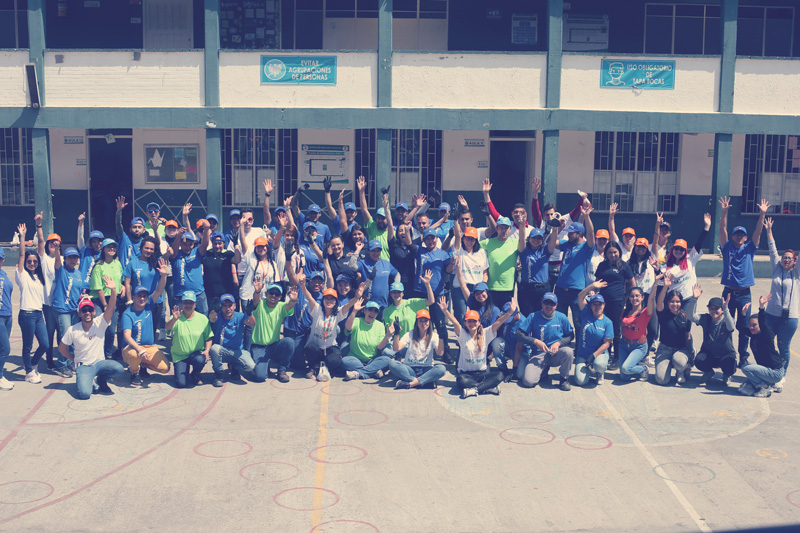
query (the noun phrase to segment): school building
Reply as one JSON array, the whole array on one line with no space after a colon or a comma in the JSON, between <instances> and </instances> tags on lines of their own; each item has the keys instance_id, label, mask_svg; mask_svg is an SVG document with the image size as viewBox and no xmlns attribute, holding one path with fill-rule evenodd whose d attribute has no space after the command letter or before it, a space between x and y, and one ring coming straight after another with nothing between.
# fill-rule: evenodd
<instances>
[{"instance_id":1,"label":"school building","mask_svg":"<svg viewBox=\"0 0 800 533\"><path fill-rule=\"evenodd\" d=\"M408 201L412 193L439 189L450 204L462 193L477 213L482 180L489 176L494 184L492 196L502 213L519 200L529 205L531 178L542 176L544 201L555 201L562 213L574 206L576 188L592 192L597 227L606 226L604 211L613 202L620 204L619 227L631 225L650 239L655 212L663 210L676 238L694 239L706 210L714 214L716 236L719 195L734 197L729 225L754 226L759 198L772 202L779 245L796 247L800 193L800 0L683 0L678 2L625 0L0 0L0 216L1 240L10 240L15 226L42 210L65 240L72 241L77 216L86 210L90 227L113 233L114 197L124 195L132 202L124 219L143 214L147 202L158 201L165 216L176 218L181 205L191 201L197 213L216 212L227 230L227 210L252 205L259 221L263 178L276 182L273 203L308 182L301 205L322 200L322 178L333 177L335 194L344 187L350 200L357 175L367 176L372 206L381 187L391 185L391 201Z\"/></svg>"}]
</instances>

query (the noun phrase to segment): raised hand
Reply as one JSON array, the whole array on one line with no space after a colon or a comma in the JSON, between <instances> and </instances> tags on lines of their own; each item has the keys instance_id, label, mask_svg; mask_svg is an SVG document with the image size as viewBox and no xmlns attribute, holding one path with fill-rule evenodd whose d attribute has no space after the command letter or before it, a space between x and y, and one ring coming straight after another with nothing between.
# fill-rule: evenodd
<instances>
[{"instance_id":1,"label":"raised hand","mask_svg":"<svg viewBox=\"0 0 800 533\"><path fill-rule=\"evenodd\" d=\"M298 287L296 286L292 286L287 292L287 296L289 300L293 302L297 302L298 298Z\"/></svg>"},{"instance_id":2,"label":"raised hand","mask_svg":"<svg viewBox=\"0 0 800 533\"><path fill-rule=\"evenodd\" d=\"M121 211L128 205L125 200L126 200L124 196L121 196L116 198L116 210L117 212Z\"/></svg>"},{"instance_id":3,"label":"raised hand","mask_svg":"<svg viewBox=\"0 0 800 533\"><path fill-rule=\"evenodd\" d=\"M705 213L703 218L704 220L704 227L707 232L710 229L711 225L711 217L710 213Z\"/></svg>"},{"instance_id":4,"label":"raised hand","mask_svg":"<svg viewBox=\"0 0 800 533\"><path fill-rule=\"evenodd\" d=\"M395 334L395 329L394 322L390 322L386 327L386 330L387 336L391 337Z\"/></svg>"},{"instance_id":5,"label":"raised hand","mask_svg":"<svg viewBox=\"0 0 800 533\"><path fill-rule=\"evenodd\" d=\"M730 198L726 196L724 196L719 199L719 203L723 211L727 211L730 207Z\"/></svg>"},{"instance_id":6,"label":"raised hand","mask_svg":"<svg viewBox=\"0 0 800 533\"><path fill-rule=\"evenodd\" d=\"M216 312L217 311L211 310L208 315L208 318L211 323L216 322L218 316Z\"/></svg>"},{"instance_id":7,"label":"raised hand","mask_svg":"<svg viewBox=\"0 0 800 533\"><path fill-rule=\"evenodd\" d=\"M176 320L180 318L181 312L180 308L176 305L174 305L172 309L172 313L173 319L175 319Z\"/></svg>"},{"instance_id":8,"label":"raised hand","mask_svg":"<svg viewBox=\"0 0 800 533\"><path fill-rule=\"evenodd\" d=\"M533 177L531 188L533 196L534 195L538 195L541 190L541 178L537 177Z\"/></svg>"},{"instance_id":9,"label":"raised hand","mask_svg":"<svg viewBox=\"0 0 800 533\"><path fill-rule=\"evenodd\" d=\"M592 283L592 287L597 288L595 289L600 289L604 288L608 286L607 282L603 280L599 280Z\"/></svg>"},{"instance_id":10,"label":"raised hand","mask_svg":"<svg viewBox=\"0 0 800 533\"><path fill-rule=\"evenodd\" d=\"M109 276L103 276L104 287L110 290L116 290L116 285L113 279Z\"/></svg>"},{"instance_id":11,"label":"raised hand","mask_svg":"<svg viewBox=\"0 0 800 533\"><path fill-rule=\"evenodd\" d=\"M655 269L657 270L658 268L658 261L656 257L652 255L651 255L648 260L649 264Z\"/></svg>"},{"instance_id":12,"label":"raised hand","mask_svg":"<svg viewBox=\"0 0 800 533\"><path fill-rule=\"evenodd\" d=\"M414 203L415 207L420 208L425 204L427 200L425 195L423 194L419 194L414 201Z\"/></svg>"},{"instance_id":13,"label":"raised hand","mask_svg":"<svg viewBox=\"0 0 800 533\"><path fill-rule=\"evenodd\" d=\"M162 258L159 258L157 269L161 276L167 276L169 271L169 263L164 257L160 257Z\"/></svg>"},{"instance_id":14,"label":"raised hand","mask_svg":"<svg viewBox=\"0 0 800 533\"><path fill-rule=\"evenodd\" d=\"M659 226L664 222L663 213L664 212L659 213L658 211L657 214L657 223Z\"/></svg>"},{"instance_id":15,"label":"raised hand","mask_svg":"<svg viewBox=\"0 0 800 533\"><path fill-rule=\"evenodd\" d=\"M517 301L515 297L512 297L510 301L509 312L513 315L516 311L518 307Z\"/></svg>"},{"instance_id":16,"label":"raised hand","mask_svg":"<svg viewBox=\"0 0 800 533\"><path fill-rule=\"evenodd\" d=\"M356 185L359 192L360 192L365 190L367 185L366 180L363 176L359 176L356 181Z\"/></svg>"},{"instance_id":17,"label":"raised hand","mask_svg":"<svg viewBox=\"0 0 800 533\"><path fill-rule=\"evenodd\" d=\"M703 290L700 284L696 283L693 287L692 291L693 293L693 297L698 300L703 293Z\"/></svg>"},{"instance_id":18,"label":"raised hand","mask_svg":"<svg viewBox=\"0 0 800 533\"><path fill-rule=\"evenodd\" d=\"M759 304L761 308L765 307L767 303L771 300L772 296L772 294L768 294L765 296L761 296L759 299ZM746 313L746 310L743 311Z\"/></svg>"},{"instance_id":19,"label":"raised hand","mask_svg":"<svg viewBox=\"0 0 800 533\"><path fill-rule=\"evenodd\" d=\"M354 297L358 299L362 298L363 294L366 289L366 282L361 282L356 290Z\"/></svg>"},{"instance_id":20,"label":"raised hand","mask_svg":"<svg viewBox=\"0 0 800 533\"><path fill-rule=\"evenodd\" d=\"M612 203L609 208L609 218L614 218L615 215L619 212L618 205L617 203Z\"/></svg>"},{"instance_id":21,"label":"raised hand","mask_svg":"<svg viewBox=\"0 0 800 533\"><path fill-rule=\"evenodd\" d=\"M457 199L459 204L465 209L468 209L468 204L463 195L458 195Z\"/></svg>"},{"instance_id":22,"label":"raised hand","mask_svg":"<svg viewBox=\"0 0 800 533\"><path fill-rule=\"evenodd\" d=\"M257 293L261 293L263 289L264 285L263 281L259 280L255 280L251 283L253 284L254 292Z\"/></svg>"},{"instance_id":23,"label":"raised hand","mask_svg":"<svg viewBox=\"0 0 800 533\"><path fill-rule=\"evenodd\" d=\"M41 212L34 216L35 225L36 224L38 226L42 225L43 216L43 212Z\"/></svg>"},{"instance_id":24,"label":"raised hand","mask_svg":"<svg viewBox=\"0 0 800 533\"><path fill-rule=\"evenodd\" d=\"M298 274L297 277L297 281L298 285L306 286L306 276L303 274Z\"/></svg>"},{"instance_id":25,"label":"raised hand","mask_svg":"<svg viewBox=\"0 0 800 533\"><path fill-rule=\"evenodd\" d=\"M461 256L455 256L453 259L454 265L454 269L456 270L460 270L461 262Z\"/></svg>"},{"instance_id":26,"label":"raised hand","mask_svg":"<svg viewBox=\"0 0 800 533\"><path fill-rule=\"evenodd\" d=\"M731 293L727 293L729 294L723 299L724 308L726 308L728 307L731 296Z\"/></svg>"},{"instance_id":27,"label":"raised hand","mask_svg":"<svg viewBox=\"0 0 800 533\"><path fill-rule=\"evenodd\" d=\"M290 195L284 199L283 205L285 209L289 209L294 197L294 195Z\"/></svg>"},{"instance_id":28,"label":"raised hand","mask_svg":"<svg viewBox=\"0 0 800 533\"><path fill-rule=\"evenodd\" d=\"M388 215L389 209L389 197L388 193L384 193L382 196L382 205L387 213Z\"/></svg>"},{"instance_id":29,"label":"raised hand","mask_svg":"<svg viewBox=\"0 0 800 533\"><path fill-rule=\"evenodd\" d=\"M364 298L359 296L356 301L353 307L355 313L357 313L364 309L365 303Z\"/></svg>"},{"instance_id":30,"label":"raised hand","mask_svg":"<svg viewBox=\"0 0 800 533\"><path fill-rule=\"evenodd\" d=\"M344 201L345 189L342 189L339 194L338 199L339 204L343 205L344 203Z\"/></svg>"},{"instance_id":31,"label":"raised hand","mask_svg":"<svg viewBox=\"0 0 800 533\"><path fill-rule=\"evenodd\" d=\"M431 270L425 270L424 275L420 276L420 280L426 285L429 285L433 276L433 274Z\"/></svg>"},{"instance_id":32,"label":"raised hand","mask_svg":"<svg viewBox=\"0 0 800 533\"><path fill-rule=\"evenodd\" d=\"M325 193L326 192L330 192L330 191L332 187L332 179L329 175L327 177L323 179L323 184Z\"/></svg>"},{"instance_id":33,"label":"raised hand","mask_svg":"<svg viewBox=\"0 0 800 533\"><path fill-rule=\"evenodd\" d=\"M482 183L482 192L485 194L491 193L490 192L492 188L492 184L489 178L485 178Z\"/></svg>"},{"instance_id":34,"label":"raised hand","mask_svg":"<svg viewBox=\"0 0 800 533\"><path fill-rule=\"evenodd\" d=\"M768 232L771 232L773 227L774 222L772 217L769 217L765 219L764 225Z\"/></svg>"},{"instance_id":35,"label":"raised hand","mask_svg":"<svg viewBox=\"0 0 800 533\"><path fill-rule=\"evenodd\" d=\"M78 221L79 225L83 225L86 217L86 213L84 212L78 216Z\"/></svg>"},{"instance_id":36,"label":"raised hand","mask_svg":"<svg viewBox=\"0 0 800 533\"><path fill-rule=\"evenodd\" d=\"M664 276L664 284L665 290L669 288L673 283L673 278L672 274L668 274Z\"/></svg>"},{"instance_id":37,"label":"raised hand","mask_svg":"<svg viewBox=\"0 0 800 533\"><path fill-rule=\"evenodd\" d=\"M27 229L26 228L26 224L22 223L21 222L18 226L18 230L20 241L24 243L26 233Z\"/></svg>"},{"instance_id":38,"label":"raised hand","mask_svg":"<svg viewBox=\"0 0 800 533\"><path fill-rule=\"evenodd\" d=\"M446 296L442 295L437 302L437 304L442 311L447 311L448 309L448 302Z\"/></svg>"},{"instance_id":39,"label":"raised hand","mask_svg":"<svg viewBox=\"0 0 800 533\"><path fill-rule=\"evenodd\" d=\"M184 216L188 216L190 213L192 209L192 205L191 203L187 203L183 206L182 211L182 215Z\"/></svg>"},{"instance_id":40,"label":"raised hand","mask_svg":"<svg viewBox=\"0 0 800 533\"><path fill-rule=\"evenodd\" d=\"M274 187L271 179L265 179L263 182L264 191L266 195L267 195L271 194L274 189Z\"/></svg>"},{"instance_id":41,"label":"raised hand","mask_svg":"<svg viewBox=\"0 0 800 533\"><path fill-rule=\"evenodd\" d=\"M760 203L758 205L759 208L761 213L766 214L770 207L770 203L765 199L762 199Z\"/></svg>"},{"instance_id":42,"label":"raised hand","mask_svg":"<svg viewBox=\"0 0 800 533\"><path fill-rule=\"evenodd\" d=\"M594 208L590 203L584 202L581 207L581 211L584 216L589 216L594 209Z\"/></svg>"}]
</instances>

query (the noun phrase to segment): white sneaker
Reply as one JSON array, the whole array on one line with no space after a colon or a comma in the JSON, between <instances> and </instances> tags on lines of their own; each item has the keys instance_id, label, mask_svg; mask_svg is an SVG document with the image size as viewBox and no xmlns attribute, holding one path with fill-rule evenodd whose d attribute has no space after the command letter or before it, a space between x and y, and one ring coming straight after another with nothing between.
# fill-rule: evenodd
<instances>
[{"instance_id":1,"label":"white sneaker","mask_svg":"<svg viewBox=\"0 0 800 533\"><path fill-rule=\"evenodd\" d=\"M157 332L157 338L159 342L163 342L165 341L167 337L164 329L158 329Z\"/></svg>"},{"instance_id":2,"label":"white sneaker","mask_svg":"<svg viewBox=\"0 0 800 533\"><path fill-rule=\"evenodd\" d=\"M778 382L776 383L772 386L772 391L776 393L781 393L783 390L784 383L785 381L785 377Z\"/></svg>"},{"instance_id":3,"label":"white sneaker","mask_svg":"<svg viewBox=\"0 0 800 533\"><path fill-rule=\"evenodd\" d=\"M356 380L361 379L361 377L360 373L354 370L350 371L346 371L346 375L344 379L344 381Z\"/></svg>"},{"instance_id":4,"label":"white sneaker","mask_svg":"<svg viewBox=\"0 0 800 533\"><path fill-rule=\"evenodd\" d=\"M25 381L30 383L37 384L42 382L41 378L36 370L34 370L26 374L26 376Z\"/></svg>"},{"instance_id":5,"label":"white sneaker","mask_svg":"<svg viewBox=\"0 0 800 533\"><path fill-rule=\"evenodd\" d=\"M478 393L477 388L466 388L462 390L461 399L465 399L469 397L479 396L478 395Z\"/></svg>"},{"instance_id":6,"label":"white sneaker","mask_svg":"<svg viewBox=\"0 0 800 533\"><path fill-rule=\"evenodd\" d=\"M13 389L15 385L10 382L4 377L0 377L0 390L5 391L9 391Z\"/></svg>"},{"instance_id":7,"label":"white sneaker","mask_svg":"<svg viewBox=\"0 0 800 533\"><path fill-rule=\"evenodd\" d=\"M684 375L682 373L678 375L677 379L677 383L680 384L684 384L686 383L686 379Z\"/></svg>"},{"instance_id":8,"label":"white sneaker","mask_svg":"<svg viewBox=\"0 0 800 533\"><path fill-rule=\"evenodd\" d=\"M602 385L604 382L604 373L597 373L596 380L598 386Z\"/></svg>"}]
</instances>

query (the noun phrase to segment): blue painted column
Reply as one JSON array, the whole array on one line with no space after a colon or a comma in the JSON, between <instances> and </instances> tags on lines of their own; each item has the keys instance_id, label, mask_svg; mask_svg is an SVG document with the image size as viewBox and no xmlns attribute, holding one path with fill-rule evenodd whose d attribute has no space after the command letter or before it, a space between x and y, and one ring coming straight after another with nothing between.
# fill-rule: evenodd
<instances>
[{"instance_id":1,"label":"blue painted column","mask_svg":"<svg viewBox=\"0 0 800 533\"><path fill-rule=\"evenodd\" d=\"M204 68L205 77L204 82L206 107L219 107L220 103L219 78L219 51L220 47L219 26L219 0L205 0L205 35ZM207 127L206 132L206 167L207 189L207 211L218 215L221 220L225 220L222 211L222 168L221 145L222 131L213 127Z\"/></svg>"},{"instance_id":2,"label":"blue painted column","mask_svg":"<svg viewBox=\"0 0 800 533\"><path fill-rule=\"evenodd\" d=\"M736 61L738 6L738 0L721 0L721 14L723 31L722 36L722 51L719 93L719 112L728 114L733 112L733 103ZM712 212L713 252L716 252L719 242L720 211L718 201L719 197L730 195L730 179L732 152L732 135L727 133L715 133L712 190Z\"/></svg>"},{"instance_id":3,"label":"blue painted column","mask_svg":"<svg viewBox=\"0 0 800 533\"><path fill-rule=\"evenodd\" d=\"M548 0L547 23L548 46L545 106L549 109L556 109L560 107L561 74L562 56L562 34L563 0ZM544 130L542 139L543 145L541 174L543 198L545 203L550 202L556 203L557 193L559 142L559 130Z\"/></svg>"},{"instance_id":4,"label":"blue painted column","mask_svg":"<svg viewBox=\"0 0 800 533\"><path fill-rule=\"evenodd\" d=\"M35 213L43 212L43 230L45 235L53 232L53 217L49 152L49 137L47 129L39 128L32 128L32 155L34 187L34 206ZM37 73L37 82L41 107L45 105L44 50L46 46L45 27L45 9L44 0L28 0L29 61L35 65Z\"/></svg>"},{"instance_id":5,"label":"blue painted column","mask_svg":"<svg viewBox=\"0 0 800 533\"><path fill-rule=\"evenodd\" d=\"M378 63L377 86L377 107L392 107L392 59L393 37L393 0L380 0L378 16ZM391 182L391 129L377 129L376 160L376 184L374 193L376 206L380 206L382 201L380 192L381 188L388 187Z\"/></svg>"}]
</instances>

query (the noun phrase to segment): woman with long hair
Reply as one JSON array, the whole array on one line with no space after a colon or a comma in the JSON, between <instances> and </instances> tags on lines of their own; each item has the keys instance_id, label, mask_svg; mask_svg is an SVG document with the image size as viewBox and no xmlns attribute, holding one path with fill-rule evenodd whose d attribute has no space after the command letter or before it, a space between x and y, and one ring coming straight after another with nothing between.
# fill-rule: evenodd
<instances>
[{"instance_id":1,"label":"woman with long hair","mask_svg":"<svg viewBox=\"0 0 800 533\"><path fill-rule=\"evenodd\" d=\"M634 275L628 263L625 263L622 257L623 252L619 243L615 241L609 241L604 250L604 260L598 266L595 272L595 280L605 282L605 286L597 287L604 300L604 315L609 318L613 326L614 333L613 342L613 357L621 363L624 359L620 357L619 340L621 333L621 319L625 304L625 293L634 286Z\"/></svg>"},{"instance_id":2,"label":"woman with long hair","mask_svg":"<svg viewBox=\"0 0 800 533\"><path fill-rule=\"evenodd\" d=\"M160 280L159 261L161 255L159 243L153 236L147 234L141 239L140 256L133 255L124 267L123 272L125 292L128 296L128 300L133 303L133 291L136 287L145 286L151 295L155 292ZM154 333L156 329L163 327L165 321L164 302L164 294L162 290L152 311L156 314L153 321Z\"/></svg>"},{"instance_id":3,"label":"woman with long hair","mask_svg":"<svg viewBox=\"0 0 800 533\"><path fill-rule=\"evenodd\" d=\"M106 359L111 359L115 352L114 347L114 339L117 328L120 308L124 309L127 296L123 284L123 269L118 257L118 246L115 240L107 238L102 241L100 256L92 270L89 289L94 303L104 313L111 292L104 284L103 278L107 276L111 278L116 286L120 287L117 299L117 309L113 310L112 318L109 322L109 326L105 331L104 351ZM116 349L119 351L120 345Z\"/></svg>"},{"instance_id":4,"label":"woman with long hair","mask_svg":"<svg viewBox=\"0 0 800 533\"><path fill-rule=\"evenodd\" d=\"M604 314L605 306L605 298L599 293L608 283L600 280L587 286L578 296L578 304L581 309L581 330L578 334L578 345L575 362L576 363L574 375L576 384L580 386L587 385L591 376L595 377L598 386L604 384L604 375L608 365L610 348L614 339L614 329L611 320Z\"/></svg>"},{"instance_id":5,"label":"woman with long hair","mask_svg":"<svg viewBox=\"0 0 800 533\"><path fill-rule=\"evenodd\" d=\"M641 288L645 295L646 300L650 295L657 296L658 292L654 292L660 289L656 283L656 274L659 272L660 268L657 258L651 251L650 242L645 238L636 239L634 248L628 262L634 275L635 286ZM654 342L658 334L658 322L654 314L648 326L648 345L654 350Z\"/></svg>"},{"instance_id":6,"label":"woman with long hair","mask_svg":"<svg viewBox=\"0 0 800 533\"><path fill-rule=\"evenodd\" d=\"M659 292L657 299L656 310L659 323L659 344L656 354L655 366L656 382L661 385L668 385L671 380L671 371L674 366L678 384L685 384L691 372L694 356L691 333L691 321L684 309L684 300L680 292L671 289L674 283L670 273L664 276L663 290Z\"/></svg>"},{"instance_id":7,"label":"woman with long hair","mask_svg":"<svg viewBox=\"0 0 800 533\"><path fill-rule=\"evenodd\" d=\"M430 384L435 386L436 382L444 376L446 370L444 365L433 365L434 353L440 357L444 354L444 342L431 326L430 312L425 308L416 312L416 320L412 331L405 332L401 338L395 333L393 340L393 351L398 352L406 348L403 361L389 360L389 371L397 380L395 389L405 389L423 387Z\"/></svg>"},{"instance_id":8,"label":"woman with long hair","mask_svg":"<svg viewBox=\"0 0 800 533\"><path fill-rule=\"evenodd\" d=\"M671 291L677 291L681 297L685 301L692 297L692 289L696 282L695 266L703 254L702 247L711 225L711 217L709 213L704 214L704 228L699 235L692 248L688 249L687 241L683 239L677 239L667 255L664 274L671 276L672 282ZM664 284L659 281L659 285Z\"/></svg>"},{"instance_id":9,"label":"woman with long hair","mask_svg":"<svg viewBox=\"0 0 800 533\"><path fill-rule=\"evenodd\" d=\"M26 232L26 224L18 224L19 242L19 259L15 273L15 281L20 290L20 304L18 320L22 333L22 358L26 376L25 381L31 383L42 383L37 367L40 360L50 347L43 312L45 290L44 285L44 277L38 254L31 250L25 250ZM34 337L38 340L38 347L32 359L31 354Z\"/></svg>"},{"instance_id":10,"label":"woman with long hair","mask_svg":"<svg viewBox=\"0 0 800 533\"><path fill-rule=\"evenodd\" d=\"M447 268L448 272L457 271L452 283L451 298L454 316L463 317L467 310L467 301L469 293L473 291L476 284L488 281L488 270L489 266L486 251L482 249L478 240L478 230L473 227L464 228L463 235L459 224L454 224L453 229L454 233L453 250L453 260ZM461 290L464 283L466 290Z\"/></svg>"},{"instance_id":11,"label":"woman with long hair","mask_svg":"<svg viewBox=\"0 0 800 533\"><path fill-rule=\"evenodd\" d=\"M620 378L626 382L637 375L641 380L647 380L649 375L648 366L639 363L648 355L647 332L647 325L654 313L655 305L655 298L649 298L646 302L644 293L640 287L634 287L628 291L627 303L622 318L622 337L619 345L620 351Z\"/></svg>"}]
</instances>

